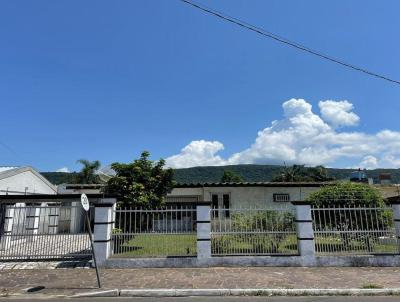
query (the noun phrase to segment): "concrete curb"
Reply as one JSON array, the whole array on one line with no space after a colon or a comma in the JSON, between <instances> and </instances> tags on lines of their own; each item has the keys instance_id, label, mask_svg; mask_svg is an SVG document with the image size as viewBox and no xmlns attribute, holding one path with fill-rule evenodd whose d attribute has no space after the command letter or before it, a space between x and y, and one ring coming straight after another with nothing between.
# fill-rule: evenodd
<instances>
[{"instance_id":1,"label":"concrete curb","mask_svg":"<svg viewBox=\"0 0 400 302\"><path fill-rule=\"evenodd\" d=\"M73 297L114 297L118 296L125 297L179 297L202 296L385 296L400 295L400 288L385 289L126 289L118 290L118 289L94 292L83 293L72 296Z\"/></svg>"},{"instance_id":2,"label":"concrete curb","mask_svg":"<svg viewBox=\"0 0 400 302\"><path fill-rule=\"evenodd\" d=\"M72 296L69 297L73 298L90 297L118 297L120 293L119 289L111 289L113 290L95 291L91 292L83 293L76 294Z\"/></svg>"}]
</instances>

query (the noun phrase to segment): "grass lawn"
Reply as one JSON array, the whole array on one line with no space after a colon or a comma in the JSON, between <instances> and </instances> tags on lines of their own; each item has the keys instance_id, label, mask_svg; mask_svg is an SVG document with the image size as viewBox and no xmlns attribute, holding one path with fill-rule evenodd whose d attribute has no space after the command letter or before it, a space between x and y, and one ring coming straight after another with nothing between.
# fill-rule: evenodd
<instances>
[{"instance_id":1,"label":"grass lawn","mask_svg":"<svg viewBox=\"0 0 400 302\"><path fill-rule=\"evenodd\" d=\"M118 236L115 236L118 247L118 253L114 253L113 257L156 257L179 256L196 256L196 242L197 244L196 234L187 234L183 235L173 234L153 234L151 233L147 234L136 234L133 239L131 239L127 242L118 241Z\"/></svg>"},{"instance_id":2,"label":"grass lawn","mask_svg":"<svg viewBox=\"0 0 400 302\"><path fill-rule=\"evenodd\" d=\"M284 235L283 238L275 237L271 235L263 234L258 234L246 235L236 234L234 235L214 235L212 241L212 254L217 255L255 255L294 254L292 255L298 254L297 243L297 239L296 235Z\"/></svg>"},{"instance_id":3,"label":"grass lawn","mask_svg":"<svg viewBox=\"0 0 400 302\"><path fill-rule=\"evenodd\" d=\"M372 240L371 238L369 247L371 250L369 253L368 248L365 240L361 240L349 239L349 244L346 248L340 236L330 236L328 237L315 235L316 248L317 254L324 255L334 254L338 255L355 254L381 254L386 254L384 253L394 254L399 252L399 248L395 239L392 240L385 243L380 242L378 239Z\"/></svg>"},{"instance_id":4,"label":"grass lawn","mask_svg":"<svg viewBox=\"0 0 400 302\"><path fill-rule=\"evenodd\" d=\"M197 251L196 246L197 242L195 233L182 235L176 234L170 234L151 233L147 234L139 234L128 240L119 240L117 234L114 238L118 248L118 252L114 253L113 257L137 258L142 257L196 256ZM214 235L212 239L212 254L217 255L251 255L274 254L297 254L297 239L296 235L288 235L279 240L279 245L274 244L276 241L272 236L260 235L245 236L235 235ZM316 236L316 246L317 254L324 255L368 254L367 248L364 241L350 240L349 246L345 248L339 236L324 237ZM372 253L398 253L399 249L395 241L391 244L384 244L378 241L371 243Z\"/></svg>"}]
</instances>

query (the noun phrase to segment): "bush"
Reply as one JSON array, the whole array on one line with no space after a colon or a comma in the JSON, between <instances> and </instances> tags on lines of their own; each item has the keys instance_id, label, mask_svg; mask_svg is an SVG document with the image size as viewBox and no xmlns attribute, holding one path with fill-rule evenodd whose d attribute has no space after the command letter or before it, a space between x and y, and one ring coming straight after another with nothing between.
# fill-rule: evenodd
<instances>
[{"instance_id":1,"label":"bush","mask_svg":"<svg viewBox=\"0 0 400 302\"><path fill-rule=\"evenodd\" d=\"M250 230L254 231L269 230L273 230L286 231L293 230L294 226L293 222L294 216L292 213L284 211L270 210L264 210L259 212L251 213L232 213L231 216L232 221L232 225L235 230Z\"/></svg>"},{"instance_id":2,"label":"bush","mask_svg":"<svg viewBox=\"0 0 400 302\"><path fill-rule=\"evenodd\" d=\"M340 182L333 185L328 185L309 195L307 199L313 205L313 220L316 231L330 231L334 232L339 231L340 244L347 250L351 249L354 244L365 245L364 249L368 251L372 251L376 242L381 234L372 232L359 232L360 230L367 231L385 230L391 227L393 223L392 218L392 211L385 209L385 203L379 191L367 184L348 182Z\"/></svg>"},{"instance_id":3,"label":"bush","mask_svg":"<svg viewBox=\"0 0 400 302\"><path fill-rule=\"evenodd\" d=\"M350 182L339 182L332 185L328 185L315 192L311 193L307 199L312 205L320 207L339 206L339 205L352 206L375 206L382 207L386 205L379 191L373 187L367 184Z\"/></svg>"},{"instance_id":4,"label":"bush","mask_svg":"<svg viewBox=\"0 0 400 302\"><path fill-rule=\"evenodd\" d=\"M231 223L227 230L232 232L231 234L218 236L213 238L213 251L224 254L274 254L282 252L281 245L290 234L295 232L294 216L291 212L272 210L263 210L252 212L237 212L231 211Z\"/></svg>"}]
</instances>

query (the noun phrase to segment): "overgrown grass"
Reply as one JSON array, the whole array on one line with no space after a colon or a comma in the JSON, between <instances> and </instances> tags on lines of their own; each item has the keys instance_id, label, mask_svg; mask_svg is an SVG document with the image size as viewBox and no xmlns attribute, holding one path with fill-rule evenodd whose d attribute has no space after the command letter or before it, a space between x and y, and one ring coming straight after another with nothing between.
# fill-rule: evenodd
<instances>
[{"instance_id":1,"label":"overgrown grass","mask_svg":"<svg viewBox=\"0 0 400 302\"><path fill-rule=\"evenodd\" d=\"M382 286L377 284L371 283L367 283L368 284L364 284L362 287L362 289L380 289L384 287Z\"/></svg>"}]
</instances>

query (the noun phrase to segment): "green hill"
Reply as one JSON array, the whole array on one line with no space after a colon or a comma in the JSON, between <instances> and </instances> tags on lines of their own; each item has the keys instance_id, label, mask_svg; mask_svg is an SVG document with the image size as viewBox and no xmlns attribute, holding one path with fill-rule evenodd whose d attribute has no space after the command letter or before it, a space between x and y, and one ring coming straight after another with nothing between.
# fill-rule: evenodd
<instances>
[{"instance_id":1,"label":"green hill","mask_svg":"<svg viewBox=\"0 0 400 302\"><path fill-rule=\"evenodd\" d=\"M219 182L223 174L224 170L229 170L242 177L245 181L252 182L258 182L269 181L281 171L283 167L274 165L233 165L229 166L217 166L197 167L181 169L175 169L175 180L179 183L194 183ZM69 183L76 183L77 173L49 172L41 172L48 180L54 184ZM393 183L400 183L400 169L376 169L366 171L367 176L373 178L374 182L378 182L379 173L391 173ZM354 169L338 169L328 168L328 175L336 179L346 179Z\"/></svg>"},{"instance_id":2,"label":"green hill","mask_svg":"<svg viewBox=\"0 0 400 302\"><path fill-rule=\"evenodd\" d=\"M78 173L76 172L69 173L65 172L41 172L42 175L52 183L56 185L60 184L65 183L73 184L77 182L77 177Z\"/></svg>"},{"instance_id":3,"label":"green hill","mask_svg":"<svg viewBox=\"0 0 400 302\"><path fill-rule=\"evenodd\" d=\"M216 182L220 180L224 170L229 170L242 177L245 181L252 182L256 182L271 181L273 177L279 174L282 170L284 166L264 165L234 165L230 166L223 166L197 167L181 169L175 169L175 178L178 183L193 183ZM400 169L375 169L373 170L366 170L367 177L373 178L375 183L377 183L379 178L379 173L391 173L393 183L400 183ZM349 178L350 173L355 169L346 169L328 168L328 175L338 180Z\"/></svg>"}]
</instances>

